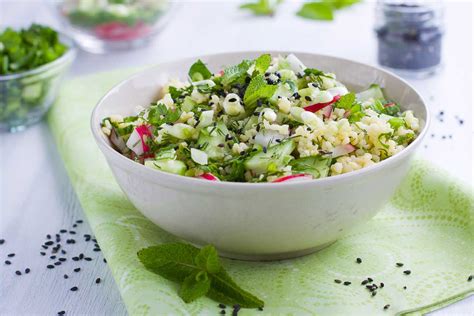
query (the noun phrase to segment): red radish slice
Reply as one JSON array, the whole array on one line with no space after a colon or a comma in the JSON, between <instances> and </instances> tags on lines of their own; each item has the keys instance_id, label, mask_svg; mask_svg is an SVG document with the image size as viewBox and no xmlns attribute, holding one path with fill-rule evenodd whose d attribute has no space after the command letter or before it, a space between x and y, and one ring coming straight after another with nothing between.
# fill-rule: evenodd
<instances>
[{"instance_id":1,"label":"red radish slice","mask_svg":"<svg viewBox=\"0 0 474 316\"><path fill-rule=\"evenodd\" d=\"M318 111L329 105L330 105L336 102L340 99L340 97L339 95L335 95L331 101L322 103L318 103L304 107L304 110L308 111L313 112L313 113Z\"/></svg>"},{"instance_id":2,"label":"red radish slice","mask_svg":"<svg viewBox=\"0 0 474 316\"><path fill-rule=\"evenodd\" d=\"M198 178L211 181L221 181L218 178L211 173L205 173L199 176L198 177Z\"/></svg>"},{"instance_id":3,"label":"red radish slice","mask_svg":"<svg viewBox=\"0 0 474 316\"><path fill-rule=\"evenodd\" d=\"M150 148L149 147L146 143L145 135L146 136L152 136L152 134L148 127L145 125L139 125L141 126L137 126L135 129L139 135L142 145L143 150L144 152L148 152Z\"/></svg>"},{"instance_id":4,"label":"red radish slice","mask_svg":"<svg viewBox=\"0 0 474 316\"><path fill-rule=\"evenodd\" d=\"M350 110L349 110L345 111L345 112L343 116L344 118L348 118L349 117L351 113Z\"/></svg>"},{"instance_id":5,"label":"red radish slice","mask_svg":"<svg viewBox=\"0 0 474 316\"><path fill-rule=\"evenodd\" d=\"M344 145L340 145L335 147L332 153L332 157L334 158L348 154L356 150L356 146L355 148L352 144L346 144Z\"/></svg>"},{"instance_id":6,"label":"red radish slice","mask_svg":"<svg viewBox=\"0 0 474 316\"><path fill-rule=\"evenodd\" d=\"M96 35L101 38L107 40L116 41L129 40L138 38L150 33L151 29L149 26L142 22L138 22L136 25L130 26L125 23L117 22L111 22L107 23L101 24L94 28Z\"/></svg>"},{"instance_id":7,"label":"red radish slice","mask_svg":"<svg viewBox=\"0 0 474 316\"><path fill-rule=\"evenodd\" d=\"M328 106L323 109L323 116L326 118L330 118L332 114L333 110L333 107L332 106Z\"/></svg>"},{"instance_id":8,"label":"red radish slice","mask_svg":"<svg viewBox=\"0 0 474 316\"><path fill-rule=\"evenodd\" d=\"M277 183L295 181L293 182L300 181L311 180L314 178L310 175L306 174L294 174L292 175L284 176L276 179L271 182L273 183Z\"/></svg>"},{"instance_id":9,"label":"red radish slice","mask_svg":"<svg viewBox=\"0 0 474 316\"><path fill-rule=\"evenodd\" d=\"M224 71L222 70L221 70L218 72L219 76L223 76L224 75Z\"/></svg>"},{"instance_id":10,"label":"red radish slice","mask_svg":"<svg viewBox=\"0 0 474 316\"><path fill-rule=\"evenodd\" d=\"M395 103L391 102L384 105L384 107L387 107L385 108L390 107L396 106L395 105Z\"/></svg>"}]
</instances>

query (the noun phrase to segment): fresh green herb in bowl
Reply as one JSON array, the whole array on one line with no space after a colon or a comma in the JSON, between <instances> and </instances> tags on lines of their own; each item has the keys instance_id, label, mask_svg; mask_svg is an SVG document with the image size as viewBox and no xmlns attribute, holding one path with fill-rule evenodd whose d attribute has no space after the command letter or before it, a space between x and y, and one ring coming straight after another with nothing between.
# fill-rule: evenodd
<instances>
[{"instance_id":1,"label":"fresh green herb in bowl","mask_svg":"<svg viewBox=\"0 0 474 316\"><path fill-rule=\"evenodd\" d=\"M0 130L6 130L15 131L23 129L24 127L40 120L54 100L58 90L61 78L72 61L75 55L74 45L72 41L49 27L36 24L33 24L28 28L18 30L7 28L0 32Z\"/></svg>"}]
</instances>

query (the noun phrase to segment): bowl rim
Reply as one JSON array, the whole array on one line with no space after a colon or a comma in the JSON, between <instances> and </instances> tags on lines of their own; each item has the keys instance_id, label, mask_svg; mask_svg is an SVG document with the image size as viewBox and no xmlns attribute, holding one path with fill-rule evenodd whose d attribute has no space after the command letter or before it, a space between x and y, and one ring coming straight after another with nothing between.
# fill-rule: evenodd
<instances>
[{"instance_id":1,"label":"bowl rim","mask_svg":"<svg viewBox=\"0 0 474 316\"><path fill-rule=\"evenodd\" d=\"M364 63L341 57L317 53L297 51L291 51L294 55L304 54L318 57L334 59L367 67L393 77L412 89L419 98L427 116L424 118L424 126L414 141L398 153L382 161L361 169L338 175L305 181L285 182L278 183L266 182L260 183L217 181L206 181L202 179L173 174L147 167L124 156L114 149L111 145L106 142L104 138L100 133L101 129L96 127L96 123L102 121L97 118L99 108L108 96L122 86L134 79L155 68L159 68L164 65L171 64L186 60L207 60L218 56L239 54L244 55L255 55L267 53L276 54L289 54L290 52L282 50L270 50L266 51L256 50L247 51L238 51L191 56L177 59L174 59L142 69L116 84L105 93L95 105L91 114L90 121L90 125L91 131L98 146L110 164L109 157L135 173L139 173L149 179L157 180L158 175L164 180L168 179L171 182L180 182L180 185L198 185L202 187L215 188L222 187L238 189L249 188L253 189L298 187L310 185L332 185L349 180L353 177L360 177L367 175L394 164L402 160L411 153L420 145L428 130L431 122L431 117L430 112L425 100L419 92L410 84L405 80L394 73L377 66ZM167 186L167 184L159 180L160 185Z\"/></svg>"},{"instance_id":2,"label":"bowl rim","mask_svg":"<svg viewBox=\"0 0 474 316\"><path fill-rule=\"evenodd\" d=\"M68 46L68 50L62 55L58 58L50 62L35 68L17 73L10 74L6 75L0 75L0 82L4 81L13 80L21 78L28 76L32 76L46 71L55 67L73 60L76 56L77 52L77 46L73 39L65 33L59 31L55 31L58 33L60 39Z\"/></svg>"}]
</instances>

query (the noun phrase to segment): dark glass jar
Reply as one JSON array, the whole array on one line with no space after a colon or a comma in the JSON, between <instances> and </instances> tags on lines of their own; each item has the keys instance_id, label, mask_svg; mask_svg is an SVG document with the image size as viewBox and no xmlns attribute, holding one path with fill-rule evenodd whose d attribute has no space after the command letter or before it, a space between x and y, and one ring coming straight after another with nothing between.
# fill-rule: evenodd
<instances>
[{"instance_id":1,"label":"dark glass jar","mask_svg":"<svg viewBox=\"0 0 474 316\"><path fill-rule=\"evenodd\" d=\"M378 62L383 66L388 67L403 75L413 77L425 77L435 73L439 69L441 62L441 58L443 31L442 19L443 17L443 8L441 2L436 0L426 1L421 1L379 0L376 9L376 31L378 42Z\"/></svg>"}]
</instances>

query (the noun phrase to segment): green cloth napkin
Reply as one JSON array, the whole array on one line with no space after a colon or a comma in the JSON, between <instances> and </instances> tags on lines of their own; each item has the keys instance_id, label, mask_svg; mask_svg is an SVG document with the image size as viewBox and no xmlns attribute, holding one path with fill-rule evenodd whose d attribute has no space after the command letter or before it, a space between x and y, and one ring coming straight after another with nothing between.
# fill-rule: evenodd
<instances>
[{"instance_id":1,"label":"green cloth napkin","mask_svg":"<svg viewBox=\"0 0 474 316\"><path fill-rule=\"evenodd\" d=\"M262 314L383 315L407 312L421 313L438 308L463 298L474 292L474 281L467 282L468 275L474 274L474 246L473 199L470 190L455 183L445 173L430 166L426 162L415 161L407 177L393 198L375 218L354 230L331 246L317 253L296 259L273 262L248 262L224 259L224 265L240 285L264 299L266 305L264 311L242 310L242 314ZM136 71L129 69L77 78L65 84L56 103L49 113L49 123L70 178L86 215L110 267L130 315L199 314L217 315L220 310L215 302L207 298L202 298L191 304L185 304L177 295L178 285L144 269L137 259L136 252L145 247L177 239L153 224L138 212L127 199L115 181L104 158L93 140L89 126L90 112L101 96L116 83ZM382 281L385 285L373 298L360 282L369 276L378 284ZM353 282L348 286L334 283L334 279ZM411 275L404 275L403 270L411 270ZM385 304L390 304L390 309L383 311ZM397 262L405 263L403 267L396 267ZM359 256L363 263L355 263Z\"/></svg>"}]
</instances>

